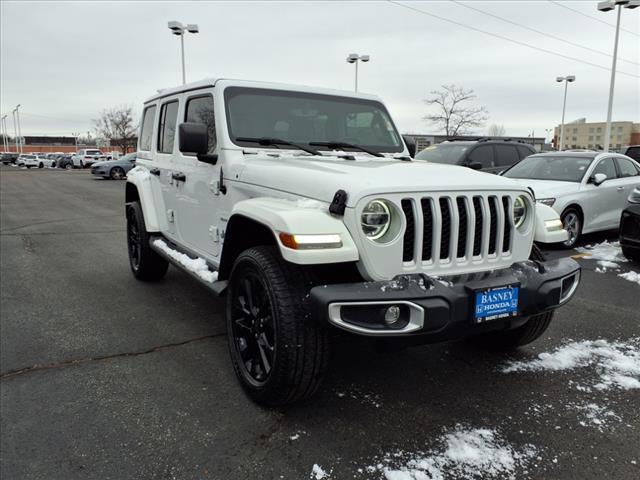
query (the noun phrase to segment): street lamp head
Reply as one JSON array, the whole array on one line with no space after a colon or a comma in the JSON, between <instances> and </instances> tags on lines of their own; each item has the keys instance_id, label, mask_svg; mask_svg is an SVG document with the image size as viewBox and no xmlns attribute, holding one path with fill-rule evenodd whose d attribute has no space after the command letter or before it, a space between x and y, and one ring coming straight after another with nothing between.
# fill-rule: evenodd
<instances>
[{"instance_id":1,"label":"street lamp head","mask_svg":"<svg viewBox=\"0 0 640 480\"><path fill-rule=\"evenodd\" d=\"M614 9L616 4L612 1L608 0L608 1L599 2L597 6L597 10L604 12L610 11Z\"/></svg>"},{"instance_id":2,"label":"street lamp head","mask_svg":"<svg viewBox=\"0 0 640 480\"><path fill-rule=\"evenodd\" d=\"M359 58L358 54L354 53L350 53L346 60L349 63L355 63L358 59Z\"/></svg>"},{"instance_id":3,"label":"street lamp head","mask_svg":"<svg viewBox=\"0 0 640 480\"><path fill-rule=\"evenodd\" d=\"M199 33L199 28L197 24L188 24L186 27L187 31L194 34L197 33Z\"/></svg>"},{"instance_id":4,"label":"street lamp head","mask_svg":"<svg viewBox=\"0 0 640 480\"><path fill-rule=\"evenodd\" d=\"M175 21L169 21L168 24L168 28L173 31L171 32L176 35L180 35L182 34L184 30L184 26L179 22Z\"/></svg>"},{"instance_id":5,"label":"street lamp head","mask_svg":"<svg viewBox=\"0 0 640 480\"><path fill-rule=\"evenodd\" d=\"M370 56L368 55L362 55L360 58L360 59L362 62L366 62L370 61Z\"/></svg>"},{"instance_id":6,"label":"street lamp head","mask_svg":"<svg viewBox=\"0 0 640 480\"><path fill-rule=\"evenodd\" d=\"M574 75L569 75L571 76L567 76L566 79L569 82L574 82L576 78Z\"/></svg>"},{"instance_id":7,"label":"street lamp head","mask_svg":"<svg viewBox=\"0 0 640 480\"><path fill-rule=\"evenodd\" d=\"M634 9L640 7L640 0L630 0L625 6L625 8L630 9Z\"/></svg>"},{"instance_id":8,"label":"street lamp head","mask_svg":"<svg viewBox=\"0 0 640 480\"><path fill-rule=\"evenodd\" d=\"M560 76L556 77L556 82L562 82L566 79L563 77Z\"/></svg>"}]
</instances>

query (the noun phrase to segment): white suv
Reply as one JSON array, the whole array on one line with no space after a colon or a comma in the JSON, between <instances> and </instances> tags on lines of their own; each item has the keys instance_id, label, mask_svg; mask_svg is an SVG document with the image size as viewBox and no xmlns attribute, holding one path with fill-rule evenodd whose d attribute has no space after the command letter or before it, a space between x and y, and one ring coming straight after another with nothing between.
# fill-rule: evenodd
<instances>
[{"instance_id":1,"label":"white suv","mask_svg":"<svg viewBox=\"0 0 640 480\"><path fill-rule=\"evenodd\" d=\"M561 242L567 238L557 214L547 206L537 205L530 190L512 180L467 169L412 160L416 144L398 132L385 106L376 96L313 88L221 79L203 81L162 91L144 102L136 166L127 176L126 205L129 258L134 276L142 280L162 279L170 262L182 268L216 294L226 294L229 348L236 373L248 395L261 404L278 405L309 397L318 387L328 364L329 334L337 329L401 344L422 343L473 336L478 343L493 347L516 347L533 341L546 330L555 308L569 301L579 284L580 268L572 258L546 262L532 241Z\"/></svg>"},{"instance_id":2,"label":"white suv","mask_svg":"<svg viewBox=\"0 0 640 480\"><path fill-rule=\"evenodd\" d=\"M72 156L72 160L75 167L80 168L90 167L94 163L101 161L110 159L111 158L105 155L98 149L82 149Z\"/></svg>"}]
</instances>

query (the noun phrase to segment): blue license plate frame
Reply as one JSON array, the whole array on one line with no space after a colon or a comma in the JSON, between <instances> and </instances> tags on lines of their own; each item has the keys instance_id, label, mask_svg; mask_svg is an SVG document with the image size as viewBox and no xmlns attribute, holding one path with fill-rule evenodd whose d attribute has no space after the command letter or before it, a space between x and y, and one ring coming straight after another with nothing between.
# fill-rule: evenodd
<instances>
[{"instance_id":1,"label":"blue license plate frame","mask_svg":"<svg viewBox=\"0 0 640 480\"><path fill-rule=\"evenodd\" d=\"M473 319L474 323L483 323L508 318L512 318L519 315L520 283L516 283L494 287L474 290L473 297Z\"/></svg>"}]
</instances>

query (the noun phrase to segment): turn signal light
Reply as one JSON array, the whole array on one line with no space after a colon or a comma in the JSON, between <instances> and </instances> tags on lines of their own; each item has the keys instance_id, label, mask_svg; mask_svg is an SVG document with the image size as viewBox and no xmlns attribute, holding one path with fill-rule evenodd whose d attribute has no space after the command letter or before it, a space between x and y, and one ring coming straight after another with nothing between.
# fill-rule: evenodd
<instances>
[{"instance_id":1,"label":"turn signal light","mask_svg":"<svg viewBox=\"0 0 640 480\"><path fill-rule=\"evenodd\" d=\"M316 235L310 234L292 234L281 232L279 234L279 238L283 246L294 250L313 249L317 249L338 248L342 247L342 242L339 234L320 234Z\"/></svg>"}]
</instances>

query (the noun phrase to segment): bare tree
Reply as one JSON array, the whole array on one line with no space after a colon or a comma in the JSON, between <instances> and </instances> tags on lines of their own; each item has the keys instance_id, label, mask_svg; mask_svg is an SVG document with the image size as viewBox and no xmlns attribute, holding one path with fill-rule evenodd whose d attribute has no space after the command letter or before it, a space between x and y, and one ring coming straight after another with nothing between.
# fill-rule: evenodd
<instances>
[{"instance_id":1,"label":"bare tree","mask_svg":"<svg viewBox=\"0 0 640 480\"><path fill-rule=\"evenodd\" d=\"M436 112L426 115L423 119L437 125L444 130L447 136L454 136L467 133L473 128L482 127L488 118L488 112L484 106L467 106L469 102L476 98L472 90L467 90L452 84L450 85L442 85L442 90L430 91L431 97L424 100L427 105L436 107Z\"/></svg>"},{"instance_id":2,"label":"bare tree","mask_svg":"<svg viewBox=\"0 0 640 480\"><path fill-rule=\"evenodd\" d=\"M487 131L487 135L493 137L501 137L506 135L506 130L504 126L496 124L493 124L488 127Z\"/></svg>"},{"instance_id":3,"label":"bare tree","mask_svg":"<svg viewBox=\"0 0 640 480\"><path fill-rule=\"evenodd\" d=\"M103 110L99 118L93 120L95 131L98 137L108 140L113 145L117 145L126 154L129 147L135 146L137 131L137 126L134 122L131 106L122 106Z\"/></svg>"}]
</instances>

